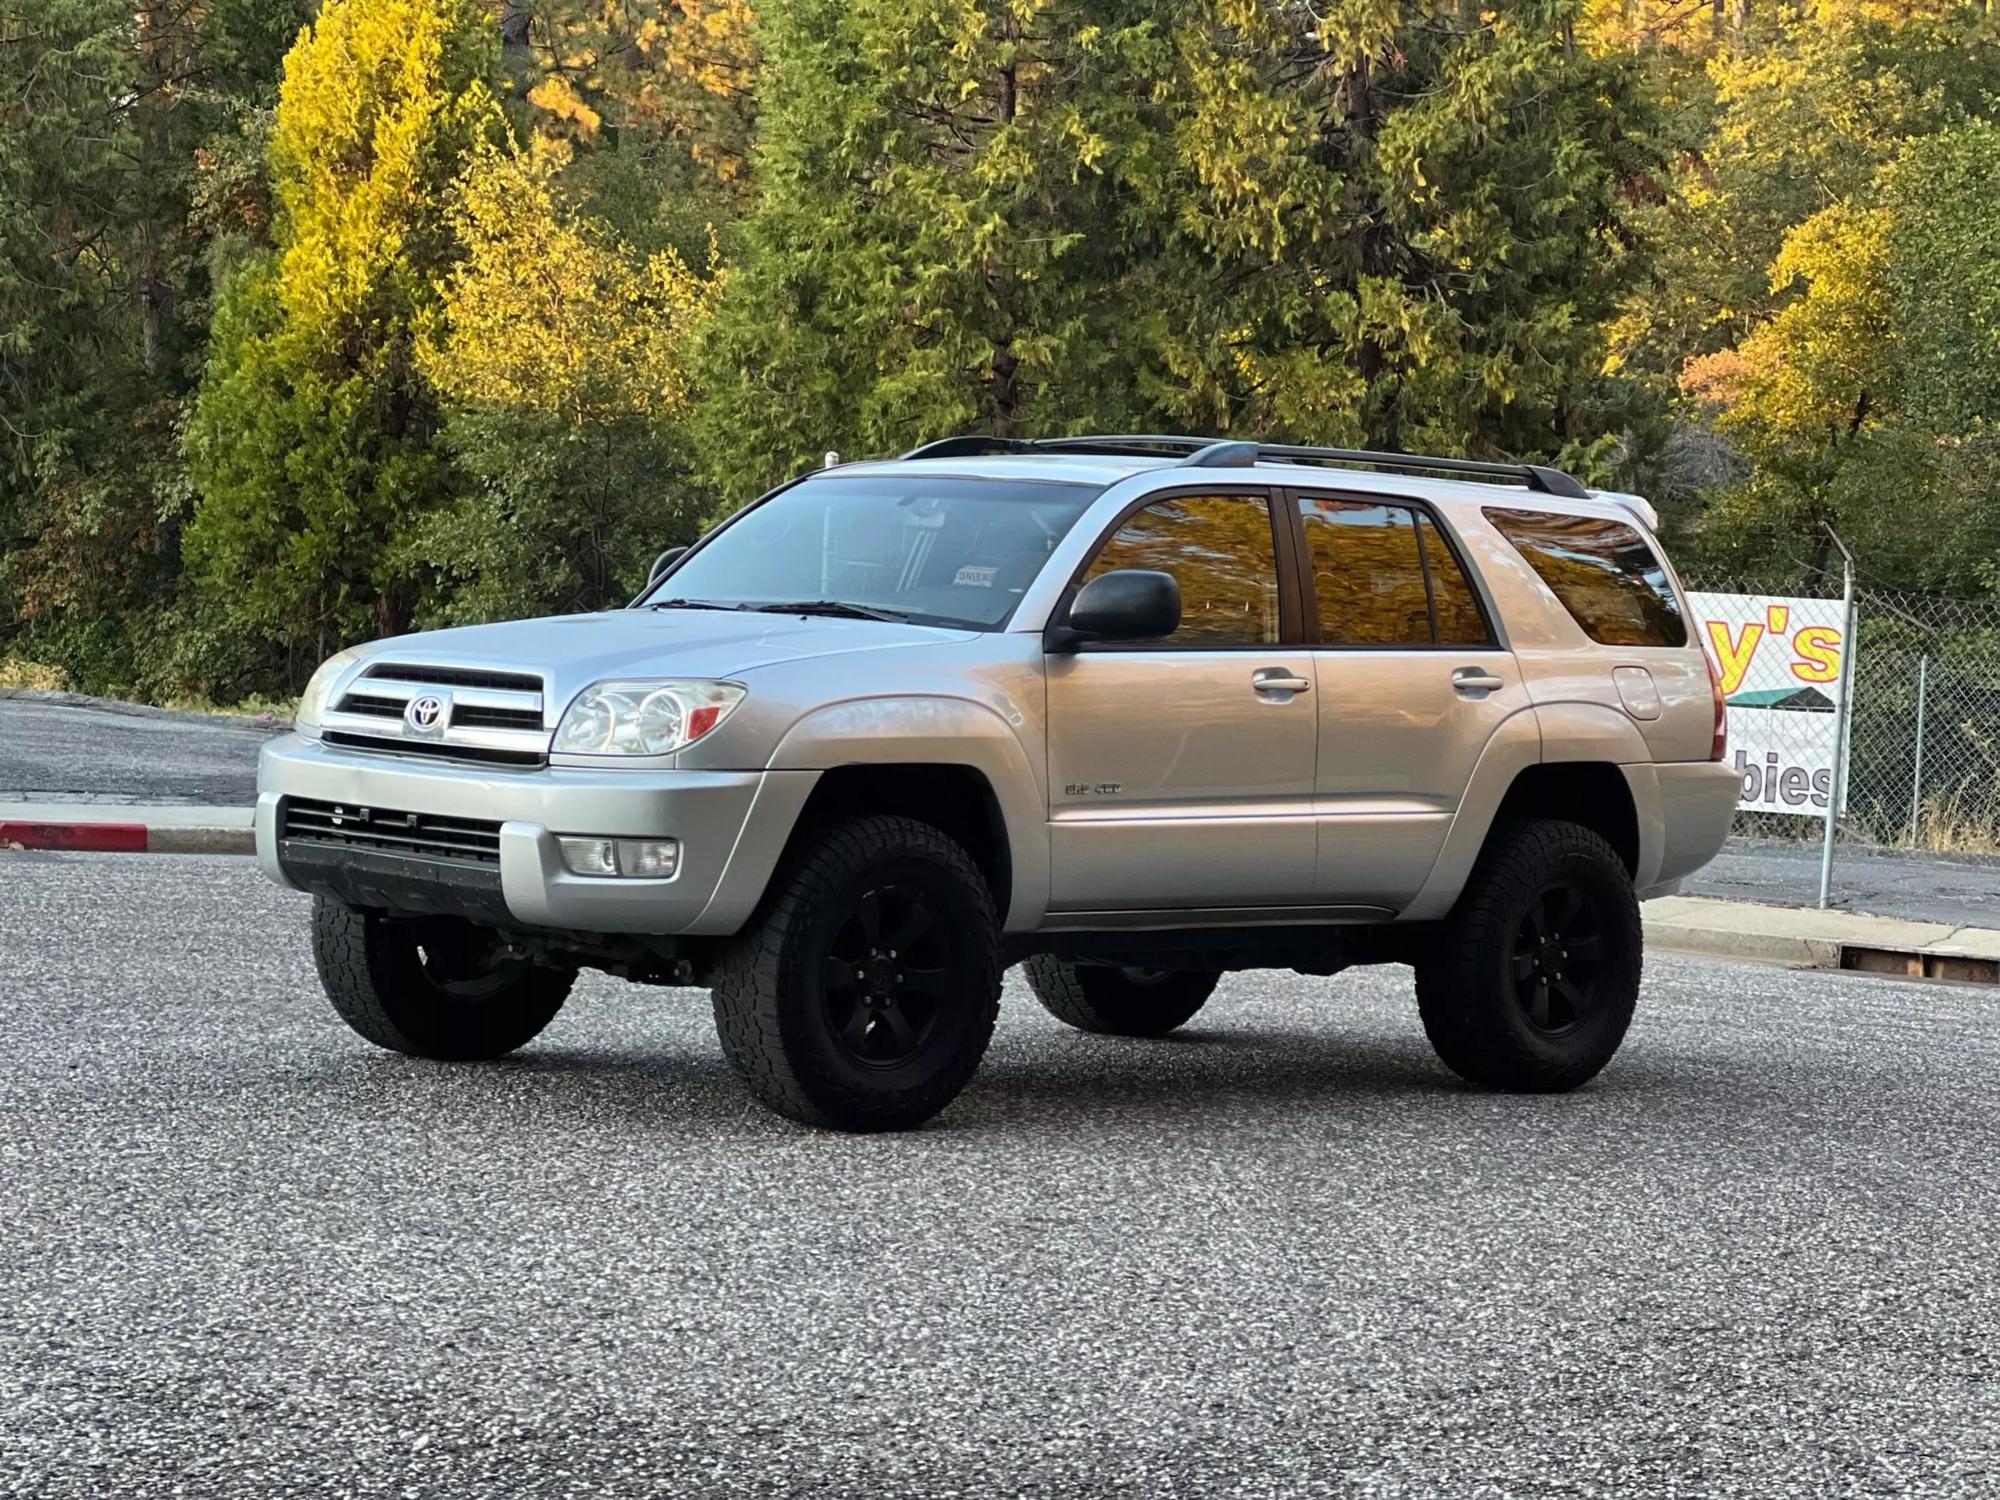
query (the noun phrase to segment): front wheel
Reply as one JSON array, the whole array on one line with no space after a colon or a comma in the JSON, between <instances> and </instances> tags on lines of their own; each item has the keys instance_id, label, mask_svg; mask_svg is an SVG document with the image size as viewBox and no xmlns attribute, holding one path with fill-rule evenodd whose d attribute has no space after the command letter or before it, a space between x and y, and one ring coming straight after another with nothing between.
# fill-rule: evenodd
<instances>
[{"instance_id":1,"label":"front wheel","mask_svg":"<svg viewBox=\"0 0 2000 1500\"><path fill-rule=\"evenodd\" d=\"M1517 1092L1555 1092L1574 1088L1595 1076L1615 1054L1634 1015L1642 966L1641 918L1630 878L1619 855L1597 833L1563 820L1535 820L1497 828L1458 901L1416 963L1416 993L1425 1029L1439 1057L1464 1079L1477 1084Z\"/></svg>"},{"instance_id":2,"label":"front wheel","mask_svg":"<svg viewBox=\"0 0 2000 1500\"><path fill-rule=\"evenodd\" d=\"M1166 969L1162 970L1073 963L1044 954L1028 958L1023 968L1031 991L1050 1013L1067 1024L1088 1032L1135 1037L1163 1037L1188 1021L1202 1008L1220 981L1218 973Z\"/></svg>"},{"instance_id":3,"label":"front wheel","mask_svg":"<svg viewBox=\"0 0 2000 1500\"><path fill-rule=\"evenodd\" d=\"M983 876L962 847L933 826L907 817L883 815L852 818L812 835L781 870L761 916L721 955L712 992L717 1030L726 1057L754 1095L775 1112L804 1123L857 1131L904 1129L930 1118L958 1095L981 1061L996 1023L1000 986L999 923Z\"/></svg>"},{"instance_id":4,"label":"front wheel","mask_svg":"<svg viewBox=\"0 0 2000 1500\"><path fill-rule=\"evenodd\" d=\"M508 1054L534 1038L559 1012L574 982L574 972L510 956L498 934L457 918L396 919L355 909L324 895L315 896L312 913L313 954L322 985L336 1011L356 1033L383 1048L413 1056L450 1061L491 1060Z\"/></svg>"}]
</instances>

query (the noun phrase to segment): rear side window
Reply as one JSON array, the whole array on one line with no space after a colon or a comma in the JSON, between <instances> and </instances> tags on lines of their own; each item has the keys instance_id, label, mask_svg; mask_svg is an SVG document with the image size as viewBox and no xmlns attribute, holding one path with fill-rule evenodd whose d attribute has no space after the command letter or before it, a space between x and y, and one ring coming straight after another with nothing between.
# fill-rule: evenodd
<instances>
[{"instance_id":1,"label":"rear side window","mask_svg":"<svg viewBox=\"0 0 2000 1500\"><path fill-rule=\"evenodd\" d=\"M1429 518L1407 506L1366 500L1302 496L1298 500L1314 597L1319 642L1326 645L1374 647L1489 645L1491 637L1470 586L1453 553Z\"/></svg>"},{"instance_id":2,"label":"rear side window","mask_svg":"<svg viewBox=\"0 0 2000 1500\"><path fill-rule=\"evenodd\" d=\"M1414 514L1402 506L1348 500L1301 497L1299 503L1311 569L1320 640L1325 644L1383 646L1433 643L1429 605Z\"/></svg>"},{"instance_id":3,"label":"rear side window","mask_svg":"<svg viewBox=\"0 0 2000 1500\"><path fill-rule=\"evenodd\" d=\"M1688 638L1685 621L1661 561L1643 536L1633 527L1610 519L1490 507L1484 513L1489 522L1511 542L1594 642L1624 646L1684 646Z\"/></svg>"}]
</instances>

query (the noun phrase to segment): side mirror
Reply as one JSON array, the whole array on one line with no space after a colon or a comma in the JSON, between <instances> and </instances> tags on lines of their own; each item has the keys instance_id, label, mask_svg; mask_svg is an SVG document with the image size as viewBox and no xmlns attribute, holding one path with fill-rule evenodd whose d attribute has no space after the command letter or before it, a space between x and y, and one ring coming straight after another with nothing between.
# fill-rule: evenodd
<instances>
[{"instance_id":1,"label":"side mirror","mask_svg":"<svg viewBox=\"0 0 2000 1500\"><path fill-rule=\"evenodd\" d=\"M1125 568L1098 575L1076 595L1064 624L1051 627L1044 638L1047 650L1072 651L1085 642L1155 640L1175 633L1181 621L1181 596L1177 580L1166 572Z\"/></svg>"},{"instance_id":2,"label":"side mirror","mask_svg":"<svg viewBox=\"0 0 2000 1500\"><path fill-rule=\"evenodd\" d=\"M686 546L677 546L666 549L658 555L651 566L647 582L649 587L689 550Z\"/></svg>"}]
</instances>

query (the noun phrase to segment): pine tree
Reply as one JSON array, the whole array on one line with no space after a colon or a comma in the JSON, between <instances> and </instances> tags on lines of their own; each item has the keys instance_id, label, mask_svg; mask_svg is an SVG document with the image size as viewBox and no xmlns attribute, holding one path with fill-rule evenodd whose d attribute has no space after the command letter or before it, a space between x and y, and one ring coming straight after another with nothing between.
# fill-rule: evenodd
<instances>
[{"instance_id":1,"label":"pine tree","mask_svg":"<svg viewBox=\"0 0 2000 1500\"><path fill-rule=\"evenodd\" d=\"M291 37L299 22L295 5L264 0L31 0L0 0L0 644L60 667L79 686L98 691L128 691L140 675L148 612L171 590L178 568L177 530L185 494L177 432L205 332L208 282L205 229L192 215L199 145L261 102L275 58L273 36Z\"/></svg>"},{"instance_id":2,"label":"pine tree","mask_svg":"<svg viewBox=\"0 0 2000 1500\"><path fill-rule=\"evenodd\" d=\"M856 8L829 0L777 0L759 16L766 67L758 160L761 194L704 358L713 397L702 415L710 473L737 500L828 448L871 453L957 429L1025 433L1139 425L1460 451L1578 454L1602 437L1599 325L1631 273L1619 187L1647 159L1637 70L1624 58L1594 58L1573 45L1565 0L1506 0L1480 11L1458 4L1340 0L1325 13L1227 0L908 0Z\"/></svg>"},{"instance_id":3,"label":"pine tree","mask_svg":"<svg viewBox=\"0 0 2000 1500\"><path fill-rule=\"evenodd\" d=\"M485 81L495 61L490 30L468 0L330 0L287 58L269 149L276 204L275 249L238 272L218 306L209 361L186 445L199 498L185 543L196 601L220 630L262 643L272 672L297 680L320 656L350 639L392 633L408 625L424 580L411 533L453 493L450 466L438 440L438 413L414 357L418 325L437 312L444 278L461 252L450 219L450 185L474 146L502 131L498 106Z\"/></svg>"}]
</instances>

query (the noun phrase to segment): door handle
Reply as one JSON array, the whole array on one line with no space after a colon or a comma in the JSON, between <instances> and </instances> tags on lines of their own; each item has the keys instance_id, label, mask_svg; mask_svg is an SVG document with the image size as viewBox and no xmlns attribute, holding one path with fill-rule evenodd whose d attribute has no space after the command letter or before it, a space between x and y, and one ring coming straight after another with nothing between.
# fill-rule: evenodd
<instances>
[{"instance_id":1,"label":"door handle","mask_svg":"<svg viewBox=\"0 0 2000 1500\"><path fill-rule=\"evenodd\" d=\"M1456 669L1452 674L1453 687L1461 693L1490 692L1500 690L1506 686L1504 679L1476 666Z\"/></svg>"},{"instance_id":2,"label":"door handle","mask_svg":"<svg viewBox=\"0 0 2000 1500\"><path fill-rule=\"evenodd\" d=\"M1311 684L1307 679L1294 674L1286 668L1262 668L1253 673L1252 682L1254 690L1261 694L1291 694L1309 691Z\"/></svg>"}]
</instances>

